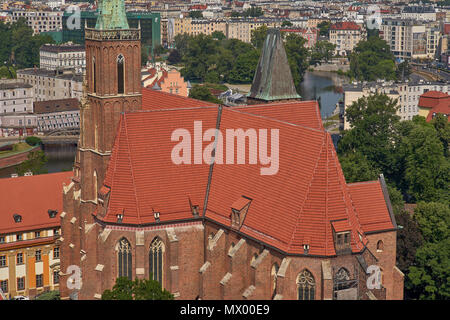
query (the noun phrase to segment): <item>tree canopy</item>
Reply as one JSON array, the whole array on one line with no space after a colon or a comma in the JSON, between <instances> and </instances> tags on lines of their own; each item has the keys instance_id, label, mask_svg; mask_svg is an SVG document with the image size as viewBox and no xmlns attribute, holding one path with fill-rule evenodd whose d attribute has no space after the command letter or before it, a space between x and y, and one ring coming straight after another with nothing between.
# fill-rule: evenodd
<instances>
[{"instance_id":1,"label":"tree canopy","mask_svg":"<svg viewBox=\"0 0 450 320\"><path fill-rule=\"evenodd\" d=\"M450 129L447 119L439 115L428 124L422 116L415 116L413 120L401 121L395 113L397 109L396 102L384 95L376 94L360 99L347 108L346 116L351 124L351 129L344 132L343 137L338 144L338 153L342 169L348 183L367 180L374 180L380 173L384 174L387 182L397 224L401 227L397 232L397 265L405 275L405 299L450 299L449 277L450 263L450 245L449 241L450 223L450 202L448 188L450 184L450 162L448 152ZM413 216L404 210L404 200L410 203L417 203Z\"/></svg>"},{"instance_id":2,"label":"tree canopy","mask_svg":"<svg viewBox=\"0 0 450 320\"><path fill-rule=\"evenodd\" d=\"M49 43L54 43L54 39L47 35L33 35L33 31L31 27L28 26L25 19L21 18L16 22L6 24L0 21L0 64L2 65L6 62L10 65L14 66L17 69L34 67L35 66L39 66L39 50L42 45Z\"/></svg>"},{"instance_id":3,"label":"tree canopy","mask_svg":"<svg viewBox=\"0 0 450 320\"><path fill-rule=\"evenodd\" d=\"M172 294L168 291L162 288L159 282L151 279L136 279L133 281L125 277L119 277L111 290L105 290L102 295L102 300L173 300L174 298Z\"/></svg>"},{"instance_id":4,"label":"tree canopy","mask_svg":"<svg viewBox=\"0 0 450 320\"><path fill-rule=\"evenodd\" d=\"M392 80L396 80L396 69L394 55L391 53L390 48L387 42L376 36L371 36L365 41L360 41L354 49L350 56L350 75L359 80L374 81L378 79Z\"/></svg>"}]
</instances>

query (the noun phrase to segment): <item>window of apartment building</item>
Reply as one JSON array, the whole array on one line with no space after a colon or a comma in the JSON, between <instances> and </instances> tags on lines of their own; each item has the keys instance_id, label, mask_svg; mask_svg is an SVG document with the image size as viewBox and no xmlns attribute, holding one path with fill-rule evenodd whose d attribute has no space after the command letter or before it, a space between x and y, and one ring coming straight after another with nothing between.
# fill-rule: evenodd
<instances>
[{"instance_id":1,"label":"window of apartment building","mask_svg":"<svg viewBox=\"0 0 450 320\"><path fill-rule=\"evenodd\" d=\"M35 238L39 238L40 236L40 232L38 231L36 232L35 233Z\"/></svg>"},{"instance_id":2,"label":"window of apartment building","mask_svg":"<svg viewBox=\"0 0 450 320\"><path fill-rule=\"evenodd\" d=\"M5 237L4 236L0 236L0 243L5 243Z\"/></svg>"},{"instance_id":3,"label":"window of apartment building","mask_svg":"<svg viewBox=\"0 0 450 320\"><path fill-rule=\"evenodd\" d=\"M17 278L17 290L24 290L25 288L25 277L21 277Z\"/></svg>"},{"instance_id":4,"label":"window of apartment building","mask_svg":"<svg viewBox=\"0 0 450 320\"><path fill-rule=\"evenodd\" d=\"M41 250L36 250L35 254L36 262L42 261L41 252Z\"/></svg>"},{"instance_id":5,"label":"window of apartment building","mask_svg":"<svg viewBox=\"0 0 450 320\"><path fill-rule=\"evenodd\" d=\"M18 253L16 257L16 264L18 265L23 264L23 253Z\"/></svg>"},{"instance_id":6,"label":"window of apartment building","mask_svg":"<svg viewBox=\"0 0 450 320\"><path fill-rule=\"evenodd\" d=\"M7 265L7 260L6 255L2 255L1 257L0 255L0 267L6 267Z\"/></svg>"},{"instance_id":7,"label":"window of apartment building","mask_svg":"<svg viewBox=\"0 0 450 320\"><path fill-rule=\"evenodd\" d=\"M21 234L17 234L16 237L16 241L19 241L23 240L23 235Z\"/></svg>"},{"instance_id":8,"label":"window of apartment building","mask_svg":"<svg viewBox=\"0 0 450 320\"><path fill-rule=\"evenodd\" d=\"M0 281L0 290L1 288L4 293L8 292L8 280L4 280Z\"/></svg>"},{"instance_id":9,"label":"window of apartment building","mask_svg":"<svg viewBox=\"0 0 450 320\"><path fill-rule=\"evenodd\" d=\"M36 276L36 287L42 287L43 285L43 275L41 274L37 275Z\"/></svg>"},{"instance_id":10,"label":"window of apartment building","mask_svg":"<svg viewBox=\"0 0 450 320\"><path fill-rule=\"evenodd\" d=\"M54 271L53 274L53 283L55 284L59 284L59 271Z\"/></svg>"},{"instance_id":11,"label":"window of apartment building","mask_svg":"<svg viewBox=\"0 0 450 320\"><path fill-rule=\"evenodd\" d=\"M55 247L53 250L53 259L59 259L60 253L60 249L59 247Z\"/></svg>"}]
</instances>

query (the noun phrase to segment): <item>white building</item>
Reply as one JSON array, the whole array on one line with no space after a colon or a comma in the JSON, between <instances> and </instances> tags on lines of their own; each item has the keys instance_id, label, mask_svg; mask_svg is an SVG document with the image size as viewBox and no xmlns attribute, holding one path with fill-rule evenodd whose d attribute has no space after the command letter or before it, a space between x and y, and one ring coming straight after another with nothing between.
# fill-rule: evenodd
<instances>
[{"instance_id":1,"label":"white building","mask_svg":"<svg viewBox=\"0 0 450 320\"><path fill-rule=\"evenodd\" d=\"M42 32L54 31L58 31L62 30L62 21L63 11L12 11L11 16L12 22L16 22L21 18L25 18L28 26L30 26L33 30L34 34L38 34Z\"/></svg>"},{"instance_id":2,"label":"white building","mask_svg":"<svg viewBox=\"0 0 450 320\"><path fill-rule=\"evenodd\" d=\"M34 93L33 86L29 84L25 83L25 81L17 79L6 80L0 80L0 114L11 113L33 113L33 107Z\"/></svg>"},{"instance_id":3,"label":"white building","mask_svg":"<svg viewBox=\"0 0 450 320\"><path fill-rule=\"evenodd\" d=\"M344 86L344 110L357 100L362 97L377 93L383 93L387 95L392 99L397 99L397 104L399 107L397 114L401 120L411 120L414 116L419 114L419 109L418 105L420 95L428 91L439 91L449 93L450 89L450 83L421 81L415 82L403 82L399 83L391 81L380 81L376 82L362 82L350 84ZM345 117L344 128L345 130L350 129L350 124Z\"/></svg>"},{"instance_id":4,"label":"white building","mask_svg":"<svg viewBox=\"0 0 450 320\"><path fill-rule=\"evenodd\" d=\"M47 44L42 46L40 49L40 68L49 70L66 69L75 69L76 73L81 73L84 71L86 63L85 62L85 47L81 45L77 45L69 42L69 43L58 45Z\"/></svg>"},{"instance_id":5,"label":"white building","mask_svg":"<svg viewBox=\"0 0 450 320\"><path fill-rule=\"evenodd\" d=\"M41 101L62 99L73 98L77 98L79 101L82 97L82 89L83 75L75 73L74 70L57 71L33 68L18 70L17 73L17 78L23 80L34 87L34 101Z\"/></svg>"}]
</instances>

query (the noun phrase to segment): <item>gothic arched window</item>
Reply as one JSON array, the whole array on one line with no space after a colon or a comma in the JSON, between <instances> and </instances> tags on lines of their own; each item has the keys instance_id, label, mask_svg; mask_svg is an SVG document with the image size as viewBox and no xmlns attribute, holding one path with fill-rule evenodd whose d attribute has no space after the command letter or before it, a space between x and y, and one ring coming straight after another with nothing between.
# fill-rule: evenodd
<instances>
[{"instance_id":1,"label":"gothic arched window","mask_svg":"<svg viewBox=\"0 0 450 320\"><path fill-rule=\"evenodd\" d=\"M121 54L119 54L117 58L117 68L118 90L118 94L123 94L124 92L124 56Z\"/></svg>"},{"instance_id":2,"label":"gothic arched window","mask_svg":"<svg viewBox=\"0 0 450 320\"><path fill-rule=\"evenodd\" d=\"M118 247L118 277L128 277L131 281L132 277L132 255L131 246L127 239L125 238L121 238L123 239L119 240Z\"/></svg>"},{"instance_id":3,"label":"gothic arched window","mask_svg":"<svg viewBox=\"0 0 450 320\"><path fill-rule=\"evenodd\" d=\"M165 252L164 244L159 238L155 238L152 242L150 246L149 259L149 268L152 275L152 279L158 281L163 287L163 268L164 250Z\"/></svg>"},{"instance_id":4,"label":"gothic arched window","mask_svg":"<svg viewBox=\"0 0 450 320\"><path fill-rule=\"evenodd\" d=\"M313 275L309 271L305 269L298 275L297 280L298 296L298 300L314 300L315 298L315 281Z\"/></svg>"}]
</instances>

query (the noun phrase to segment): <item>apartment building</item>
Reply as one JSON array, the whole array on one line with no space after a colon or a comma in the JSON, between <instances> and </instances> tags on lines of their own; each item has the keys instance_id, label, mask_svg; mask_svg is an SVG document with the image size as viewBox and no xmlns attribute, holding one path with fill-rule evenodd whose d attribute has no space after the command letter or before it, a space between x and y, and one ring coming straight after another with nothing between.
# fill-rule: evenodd
<instances>
[{"instance_id":1,"label":"apartment building","mask_svg":"<svg viewBox=\"0 0 450 320\"><path fill-rule=\"evenodd\" d=\"M72 98L76 98L80 100L82 96L82 89L83 75L75 73L74 70L57 71L33 68L18 70L17 73L17 78L23 80L34 87L34 101L42 101L63 99Z\"/></svg>"},{"instance_id":2,"label":"apartment building","mask_svg":"<svg viewBox=\"0 0 450 320\"><path fill-rule=\"evenodd\" d=\"M431 59L435 57L441 36L441 30L432 24L425 24L416 20L392 19L383 19L380 31L380 37L387 42L394 56L399 59Z\"/></svg>"},{"instance_id":3,"label":"apartment building","mask_svg":"<svg viewBox=\"0 0 450 320\"><path fill-rule=\"evenodd\" d=\"M222 32L228 39L237 39L249 43L251 40L251 31L264 25L270 28L276 28L281 26L281 21L272 19L220 19L214 20L183 18L173 19L173 33L175 37L178 34L186 33L192 35L204 34L209 35L216 31ZM170 38L171 27L169 19L168 34L168 38Z\"/></svg>"},{"instance_id":4,"label":"apartment building","mask_svg":"<svg viewBox=\"0 0 450 320\"><path fill-rule=\"evenodd\" d=\"M354 22L340 22L333 24L330 28L330 42L336 45L335 54L343 56L347 56L354 48L358 42L365 39L365 33L361 26L358 25Z\"/></svg>"},{"instance_id":5,"label":"apartment building","mask_svg":"<svg viewBox=\"0 0 450 320\"><path fill-rule=\"evenodd\" d=\"M30 26L33 30L34 34L38 34L42 32L55 31L62 30L62 21L63 11L11 11L11 18L12 22L16 22L21 18L25 18L28 26Z\"/></svg>"},{"instance_id":6,"label":"apartment building","mask_svg":"<svg viewBox=\"0 0 450 320\"><path fill-rule=\"evenodd\" d=\"M404 19L411 19L425 21L436 21L436 12L435 8L431 5L428 6L424 5L413 5L409 6L405 6L402 11L401 14L401 18Z\"/></svg>"},{"instance_id":7,"label":"apartment building","mask_svg":"<svg viewBox=\"0 0 450 320\"><path fill-rule=\"evenodd\" d=\"M64 183L69 183L73 172L63 172L50 174L0 179L0 190L8 190L12 192L0 192L0 202L2 206L0 213L0 287L7 299L17 296L26 296L33 297L48 290L58 290L59 286L60 258L59 242L63 240L60 237L60 216L62 212L62 197L48 197L49 194L60 194Z\"/></svg>"},{"instance_id":8,"label":"apartment building","mask_svg":"<svg viewBox=\"0 0 450 320\"><path fill-rule=\"evenodd\" d=\"M0 114L21 113L33 113L33 107L34 93L33 86L27 83L21 79L4 79L0 81Z\"/></svg>"},{"instance_id":9,"label":"apartment building","mask_svg":"<svg viewBox=\"0 0 450 320\"><path fill-rule=\"evenodd\" d=\"M344 86L344 110L361 97L377 93L384 93L393 99L397 99L397 103L399 107L397 114L401 120L411 120L414 116L419 114L419 101L422 94L429 91L437 91L445 93L449 93L450 87L450 83L421 81L407 82L403 82L399 83L391 81L379 81L375 82L362 82L349 84ZM350 129L350 125L345 118L344 125L345 130Z\"/></svg>"},{"instance_id":10,"label":"apartment building","mask_svg":"<svg viewBox=\"0 0 450 320\"><path fill-rule=\"evenodd\" d=\"M81 45L74 44L69 42L61 45L49 44L43 45L40 49L40 68L49 70L66 69L74 69L78 73L82 73L85 68L85 47Z\"/></svg>"}]
</instances>

